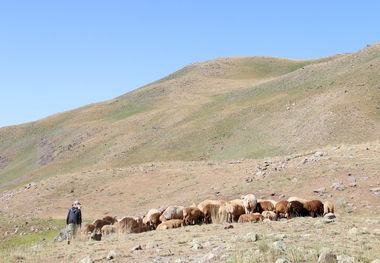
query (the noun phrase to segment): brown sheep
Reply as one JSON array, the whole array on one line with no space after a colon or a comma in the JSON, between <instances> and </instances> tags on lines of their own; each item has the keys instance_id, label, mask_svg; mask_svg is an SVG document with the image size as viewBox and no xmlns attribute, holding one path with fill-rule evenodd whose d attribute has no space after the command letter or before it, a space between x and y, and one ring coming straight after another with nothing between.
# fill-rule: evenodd
<instances>
[{"instance_id":1,"label":"brown sheep","mask_svg":"<svg viewBox=\"0 0 380 263\"><path fill-rule=\"evenodd\" d=\"M219 206L224 205L226 205L227 201L223 200L205 200L200 203L199 203L197 207L202 211L203 211L204 206L208 204L214 204Z\"/></svg>"},{"instance_id":2,"label":"brown sheep","mask_svg":"<svg viewBox=\"0 0 380 263\"><path fill-rule=\"evenodd\" d=\"M306 216L307 214L307 212L304 207L304 204L299 201L290 201L289 203L288 201L287 207L289 215L289 219L291 217Z\"/></svg>"},{"instance_id":3,"label":"brown sheep","mask_svg":"<svg viewBox=\"0 0 380 263\"><path fill-rule=\"evenodd\" d=\"M201 223L201 222L203 219L203 213L198 207L192 206L191 207L187 207L183 209L183 215L184 223L187 225L192 224L196 224Z\"/></svg>"},{"instance_id":4,"label":"brown sheep","mask_svg":"<svg viewBox=\"0 0 380 263\"><path fill-rule=\"evenodd\" d=\"M223 207L223 211L219 211L221 207L227 205L227 201L223 200L205 200L198 204L198 207L202 212L204 216L204 221L205 223L209 223L213 222L220 221L220 215L221 213L223 218L226 213L224 207Z\"/></svg>"},{"instance_id":5,"label":"brown sheep","mask_svg":"<svg viewBox=\"0 0 380 263\"><path fill-rule=\"evenodd\" d=\"M149 224L153 230L157 228L157 226L161 223L160 218L161 214L159 211L158 213L154 213L150 216L150 220Z\"/></svg>"},{"instance_id":6,"label":"brown sheep","mask_svg":"<svg viewBox=\"0 0 380 263\"><path fill-rule=\"evenodd\" d=\"M238 221L239 216L245 213L245 209L243 200L239 199L236 199L231 201L226 204L227 220L227 222L231 223L234 221Z\"/></svg>"},{"instance_id":7,"label":"brown sheep","mask_svg":"<svg viewBox=\"0 0 380 263\"><path fill-rule=\"evenodd\" d=\"M330 201L326 201L323 203L324 207L324 215L328 213L334 213L334 206Z\"/></svg>"},{"instance_id":8,"label":"brown sheep","mask_svg":"<svg viewBox=\"0 0 380 263\"><path fill-rule=\"evenodd\" d=\"M288 204L289 202L285 200L282 200L278 202L275 207L275 213L277 214L278 218L285 217L289 219L290 218Z\"/></svg>"},{"instance_id":9,"label":"brown sheep","mask_svg":"<svg viewBox=\"0 0 380 263\"><path fill-rule=\"evenodd\" d=\"M117 231L117 229L118 223L113 224L115 225L104 225L101 230L102 235L108 235L114 233L118 232Z\"/></svg>"},{"instance_id":10,"label":"brown sheep","mask_svg":"<svg viewBox=\"0 0 380 263\"><path fill-rule=\"evenodd\" d=\"M141 222L136 221L134 218L130 217L125 217L119 222L118 223L118 230L122 233L138 233L143 232L148 230L146 226Z\"/></svg>"},{"instance_id":11,"label":"brown sheep","mask_svg":"<svg viewBox=\"0 0 380 263\"><path fill-rule=\"evenodd\" d=\"M157 213L161 213L161 211L157 209L150 209L146 215L143 219L143 224L147 224L145 225L151 224L151 215Z\"/></svg>"},{"instance_id":12,"label":"brown sheep","mask_svg":"<svg viewBox=\"0 0 380 263\"><path fill-rule=\"evenodd\" d=\"M262 213L263 217L272 221L277 221L278 219L278 217L276 213L272 211L263 211Z\"/></svg>"},{"instance_id":13,"label":"brown sheep","mask_svg":"<svg viewBox=\"0 0 380 263\"><path fill-rule=\"evenodd\" d=\"M95 232L91 234L90 239L91 240L101 241L102 235L101 233L95 233Z\"/></svg>"},{"instance_id":14,"label":"brown sheep","mask_svg":"<svg viewBox=\"0 0 380 263\"><path fill-rule=\"evenodd\" d=\"M264 200L262 201L260 201L257 203L256 210L258 213L262 213L264 211L274 211L275 209L275 207L272 202Z\"/></svg>"},{"instance_id":15,"label":"brown sheep","mask_svg":"<svg viewBox=\"0 0 380 263\"><path fill-rule=\"evenodd\" d=\"M82 231L83 234L93 233L94 232L96 227L95 226L94 224L88 224L86 225L85 225Z\"/></svg>"},{"instance_id":16,"label":"brown sheep","mask_svg":"<svg viewBox=\"0 0 380 263\"><path fill-rule=\"evenodd\" d=\"M252 214L242 214L239 218L238 223L255 222L262 222L264 220L264 216L258 213L254 213Z\"/></svg>"},{"instance_id":17,"label":"brown sheep","mask_svg":"<svg viewBox=\"0 0 380 263\"><path fill-rule=\"evenodd\" d=\"M115 217L107 216L103 218L103 221L109 222L111 226L112 225L116 222L117 222L116 215Z\"/></svg>"},{"instance_id":18,"label":"brown sheep","mask_svg":"<svg viewBox=\"0 0 380 263\"><path fill-rule=\"evenodd\" d=\"M184 220L182 219L172 219L170 220L166 220L168 221L163 222L157 226L157 230L167 229L178 228L184 226Z\"/></svg>"},{"instance_id":19,"label":"brown sheep","mask_svg":"<svg viewBox=\"0 0 380 263\"><path fill-rule=\"evenodd\" d=\"M308 200L302 198L296 197L289 197L287 201L289 202L294 201L298 201L302 203L303 204L307 202Z\"/></svg>"},{"instance_id":20,"label":"brown sheep","mask_svg":"<svg viewBox=\"0 0 380 263\"><path fill-rule=\"evenodd\" d=\"M313 217L322 216L323 216L324 211L324 207L322 202L319 200L311 200L313 201L309 201L304 204L304 207L307 212L307 215L309 215Z\"/></svg>"},{"instance_id":21,"label":"brown sheep","mask_svg":"<svg viewBox=\"0 0 380 263\"><path fill-rule=\"evenodd\" d=\"M205 205L204 204L202 212L204 216L204 222L207 223L215 223L220 217L220 210L221 206L220 204L210 203ZM223 208L225 207L223 206L222 206Z\"/></svg>"},{"instance_id":22,"label":"brown sheep","mask_svg":"<svg viewBox=\"0 0 380 263\"><path fill-rule=\"evenodd\" d=\"M112 224L108 221L106 221L102 219L97 219L99 220L95 220L93 223L94 226L95 224L95 230L97 231L101 231L101 228L105 225L110 225Z\"/></svg>"}]
</instances>

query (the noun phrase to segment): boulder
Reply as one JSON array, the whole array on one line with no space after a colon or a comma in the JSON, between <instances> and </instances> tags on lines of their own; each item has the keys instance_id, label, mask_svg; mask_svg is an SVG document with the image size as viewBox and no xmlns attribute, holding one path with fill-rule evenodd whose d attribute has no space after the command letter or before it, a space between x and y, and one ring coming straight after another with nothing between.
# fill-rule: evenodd
<instances>
[{"instance_id":1,"label":"boulder","mask_svg":"<svg viewBox=\"0 0 380 263\"><path fill-rule=\"evenodd\" d=\"M324 215L324 218L328 219L332 219L336 218L335 214L333 213L326 213L328 214Z\"/></svg>"},{"instance_id":2,"label":"boulder","mask_svg":"<svg viewBox=\"0 0 380 263\"><path fill-rule=\"evenodd\" d=\"M117 251L112 250L108 253L107 258L107 260L111 260L114 259L119 255L115 252Z\"/></svg>"},{"instance_id":3,"label":"boulder","mask_svg":"<svg viewBox=\"0 0 380 263\"><path fill-rule=\"evenodd\" d=\"M319 257L318 259L318 263L336 263L338 262L337 259L336 255L330 252L322 252Z\"/></svg>"},{"instance_id":4,"label":"boulder","mask_svg":"<svg viewBox=\"0 0 380 263\"><path fill-rule=\"evenodd\" d=\"M344 254L340 255L338 255L337 258L338 263L353 263L355 262L355 258L353 257L348 256Z\"/></svg>"},{"instance_id":5,"label":"boulder","mask_svg":"<svg viewBox=\"0 0 380 263\"><path fill-rule=\"evenodd\" d=\"M61 230L58 235L54 238L54 242L61 242L67 239L67 232L66 228L65 228Z\"/></svg>"},{"instance_id":6,"label":"boulder","mask_svg":"<svg viewBox=\"0 0 380 263\"><path fill-rule=\"evenodd\" d=\"M276 250L278 250L284 252L286 249L286 245L281 241L275 241L274 243L273 241L272 247Z\"/></svg>"},{"instance_id":7,"label":"boulder","mask_svg":"<svg viewBox=\"0 0 380 263\"><path fill-rule=\"evenodd\" d=\"M78 262L81 263L93 263L94 262L90 256L87 256L80 261Z\"/></svg>"}]
</instances>

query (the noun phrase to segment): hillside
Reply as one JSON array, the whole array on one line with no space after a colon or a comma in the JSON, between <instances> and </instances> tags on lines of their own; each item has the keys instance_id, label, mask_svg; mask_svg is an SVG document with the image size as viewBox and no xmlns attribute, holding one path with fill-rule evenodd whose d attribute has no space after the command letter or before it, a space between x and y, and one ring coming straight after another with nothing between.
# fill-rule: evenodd
<instances>
[{"instance_id":1,"label":"hillside","mask_svg":"<svg viewBox=\"0 0 380 263\"><path fill-rule=\"evenodd\" d=\"M223 58L192 64L162 79L109 101L92 104L70 111L54 115L35 122L0 129L0 188L4 190L52 176L91 170L107 169L152 162L247 159L280 156L338 144L356 144L378 140L380 132L380 44L375 44L355 53L338 55L314 60L295 60L267 57L241 57Z\"/></svg>"}]
</instances>

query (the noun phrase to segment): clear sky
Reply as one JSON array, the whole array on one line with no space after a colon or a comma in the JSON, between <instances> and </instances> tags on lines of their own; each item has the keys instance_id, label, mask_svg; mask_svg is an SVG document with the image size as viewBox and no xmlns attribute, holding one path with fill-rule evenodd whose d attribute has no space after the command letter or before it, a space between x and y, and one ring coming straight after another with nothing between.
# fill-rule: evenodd
<instances>
[{"instance_id":1,"label":"clear sky","mask_svg":"<svg viewBox=\"0 0 380 263\"><path fill-rule=\"evenodd\" d=\"M208 1L204 0L148 1L141 0L131 1L101 0L31 1L5 0L0 2L0 127L36 120L49 115L118 96L165 76L190 63L221 57L263 55L293 58L313 58L354 51L364 48L368 44L380 42L380 1L252 1Z\"/></svg>"}]
</instances>

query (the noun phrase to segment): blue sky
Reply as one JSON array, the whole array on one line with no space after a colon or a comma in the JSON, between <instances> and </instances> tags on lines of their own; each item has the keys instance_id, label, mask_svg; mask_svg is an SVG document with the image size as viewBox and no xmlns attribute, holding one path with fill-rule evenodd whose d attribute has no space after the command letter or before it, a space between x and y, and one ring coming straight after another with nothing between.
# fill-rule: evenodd
<instances>
[{"instance_id":1,"label":"blue sky","mask_svg":"<svg viewBox=\"0 0 380 263\"><path fill-rule=\"evenodd\" d=\"M165 76L190 63L221 57L263 55L292 58L313 58L354 51L364 48L368 44L380 42L380 1L177 1L84 1L24 1L10 0L0 2L0 127L36 120L49 115L118 96Z\"/></svg>"}]
</instances>

